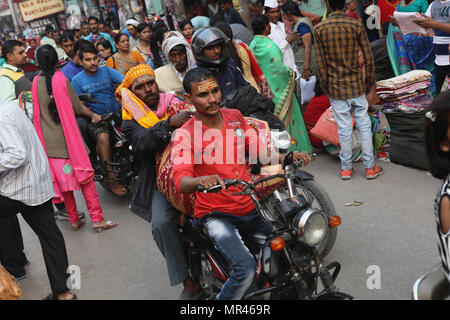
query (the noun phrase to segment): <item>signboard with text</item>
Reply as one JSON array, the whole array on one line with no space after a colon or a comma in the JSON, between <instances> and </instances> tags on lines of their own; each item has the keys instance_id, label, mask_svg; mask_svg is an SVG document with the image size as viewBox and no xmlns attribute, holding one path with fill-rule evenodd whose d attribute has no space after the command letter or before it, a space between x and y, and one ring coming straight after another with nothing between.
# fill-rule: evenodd
<instances>
[{"instance_id":1,"label":"signboard with text","mask_svg":"<svg viewBox=\"0 0 450 320\"><path fill-rule=\"evenodd\" d=\"M19 8L23 18L24 22L28 22L61 12L65 10L64 4L62 0L27 0L18 3Z\"/></svg>"},{"instance_id":2,"label":"signboard with text","mask_svg":"<svg viewBox=\"0 0 450 320\"><path fill-rule=\"evenodd\" d=\"M51 18L42 18L44 19L40 19L30 22L26 22L25 24L27 28L30 32L30 35L35 38L40 37L43 32L44 32L47 25L51 25L56 31L56 25L53 20L55 20Z\"/></svg>"}]
</instances>

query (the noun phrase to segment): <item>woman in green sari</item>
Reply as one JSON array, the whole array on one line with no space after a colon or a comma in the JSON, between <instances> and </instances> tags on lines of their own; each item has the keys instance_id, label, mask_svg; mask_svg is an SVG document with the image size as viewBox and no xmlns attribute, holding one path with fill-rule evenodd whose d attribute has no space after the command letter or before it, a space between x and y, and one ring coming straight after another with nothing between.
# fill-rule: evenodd
<instances>
[{"instance_id":1,"label":"woman in green sari","mask_svg":"<svg viewBox=\"0 0 450 320\"><path fill-rule=\"evenodd\" d=\"M254 53L258 63L264 74L274 95L273 101L275 104L274 114L284 122L291 136L295 141L289 150L294 151L311 153L311 144L306 130L298 103L294 93L296 76L294 72L283 63L283 55L280 49L268 36L271 30L270 24L266 15L258 15L252 23L252 27L255 35L250 47Z\"/></svg>"}]
</instances>

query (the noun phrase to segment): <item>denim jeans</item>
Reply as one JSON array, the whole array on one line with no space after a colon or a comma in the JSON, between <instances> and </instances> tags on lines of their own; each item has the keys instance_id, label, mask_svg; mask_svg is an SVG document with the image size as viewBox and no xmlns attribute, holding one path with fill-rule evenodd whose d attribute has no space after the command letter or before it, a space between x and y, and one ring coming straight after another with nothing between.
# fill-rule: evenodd
<instances>
[{"instance_id":1,"label":"denim jeans","mask_svg":"<svg viewBox=\"0 0 450 320\"><path fill-rule=\"evenodd\" d=\"M367 111L369 106L365 96L360 96L360 97L344 100L337 100L330 98L331 107L338 126L339 139L340 143L340 157L342 170L350 170L352 167L351 156L352 158L352 133L353 129L352 122L352 117L350 111L353 110L353 116L356 124L356 128L359 130L362 149L363 161L364 167L370 169L374 167L374 161L372 135L370 118Z\"/></svg>"},{"instance_id":2,"label":"denim jeans","mask_svg":"<svg viewBox=\"0 0 450 320\"><path fill-rule=\"evenodd\" d=\"M259 249L265 242L268 234L272 231L272 227L261 220L258 213L255 211L252 213L242 216L218 212L211 213L201 218L200 221L206 229L208 235L214 243L217 250L226 258L230 265L231 269L230 275L223 286L221 292L217 295L216 299L221 300L237 300L242 298L251 285L255 277L257 265L254 257L242 240L241 233L245 233L248 244L253 251Z\"/></svg>"}]
</instances>

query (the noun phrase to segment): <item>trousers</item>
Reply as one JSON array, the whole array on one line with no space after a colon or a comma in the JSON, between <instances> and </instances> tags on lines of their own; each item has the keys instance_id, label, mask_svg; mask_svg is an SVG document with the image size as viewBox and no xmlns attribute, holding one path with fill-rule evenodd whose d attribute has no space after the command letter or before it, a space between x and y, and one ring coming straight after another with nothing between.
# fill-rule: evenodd
<instances>
[{"instance_id":1,"label":"trousers","mask_svg":"<svg viewBox=\"0 0 450 320\"><path fill-rule=\"evenodd\" d=\"M68 266L68 258L64 239L62 234L56 223L54 216L54 211L51 199L41 205L33 206L29 206L15 200L0 196L0 220L8 219L20 212L24 219L39 239L41 246L48 277L53 295L58 295L68 291L67 282L69 275L67 272ZM17 246L16 238L7 239L10 247Z\"/></svg>"},{"instance_id":2,"label":"trousers","mask_svg":"<svg viewBox=\"0 0 450 320\"><path fill-rule=\"evenodd\" d=\"M81 190L86 202L86 205L90 215L92 223L96 223L101 221L104 219L101 206L95 184L94 180L92 180L85 184L81 184ZM64 202L68 213L69 219L72 224L76 222L79 218L75 199L72 190L67 192L63 192Z\"/></svg>"},{"instance_id":3,"label":"trousers","mask_svg":"<svg viewBox=\"0 0 450 320\"><path fill-rule=\"evenodd\" d=\"M27 261L27 259L24 253L24 248L22 235L18 219L16 215L9 216L6 216L0 219L0 262L9 273L16 277L23 275L25 272L24 266Z\"/></svg>"},{"instance_id":4,"label":"trousers","mask_svg":"<svg viewBox=\"0 0 450 320\"><path fill-rule=\"evenodd\" d=\"M338 100L330 98L331 107L338 126L338 130L340 146L340 151L339 155L341 162L341 166L342 170L348 170L352 169L352 164L351 160L352 154L352 134L353 128L351 110L353 110L353 115L358 131L359 129L361 143L364 167L370 169L374 167L375 162L373 151L373 147L371 125L370 119L367 111L369 106L365 96L360 96L360 97L344 100Z\"/></svg>"}]
</instances>

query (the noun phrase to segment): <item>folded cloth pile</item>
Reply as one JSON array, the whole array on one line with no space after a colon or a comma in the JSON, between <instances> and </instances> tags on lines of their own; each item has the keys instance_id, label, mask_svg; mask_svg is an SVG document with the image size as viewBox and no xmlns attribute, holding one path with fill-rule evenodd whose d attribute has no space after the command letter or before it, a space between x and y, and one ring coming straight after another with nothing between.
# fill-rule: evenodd
<instances>
[{"instance_id":1,"label":"folded cloth pile","mask_svg":"<svg viewBox=\"0 0 450 320\"><path fill-rule=\"evenodd\" d=\"M402 101L420 96L428 93L431 79L431 72L424 70L413 70L397 77L395 77L377 82L377 93L386 103Z\"/></svg>"},{"instance_id":2,"label":"folded cloth pile","mask_svg":"<svg viewBox=\"0 0 450 320\"><path fill-rule=\"evenodd\" d=\"M399 76L377 82L377 93L381 99L383 99L385 109L393 110L394 109L405 112L416 112L421 110L428 101L424 101L429 97L429 91L431 76L431 72L424 70L414 70Z\"/></svg>"}]
</instances>

